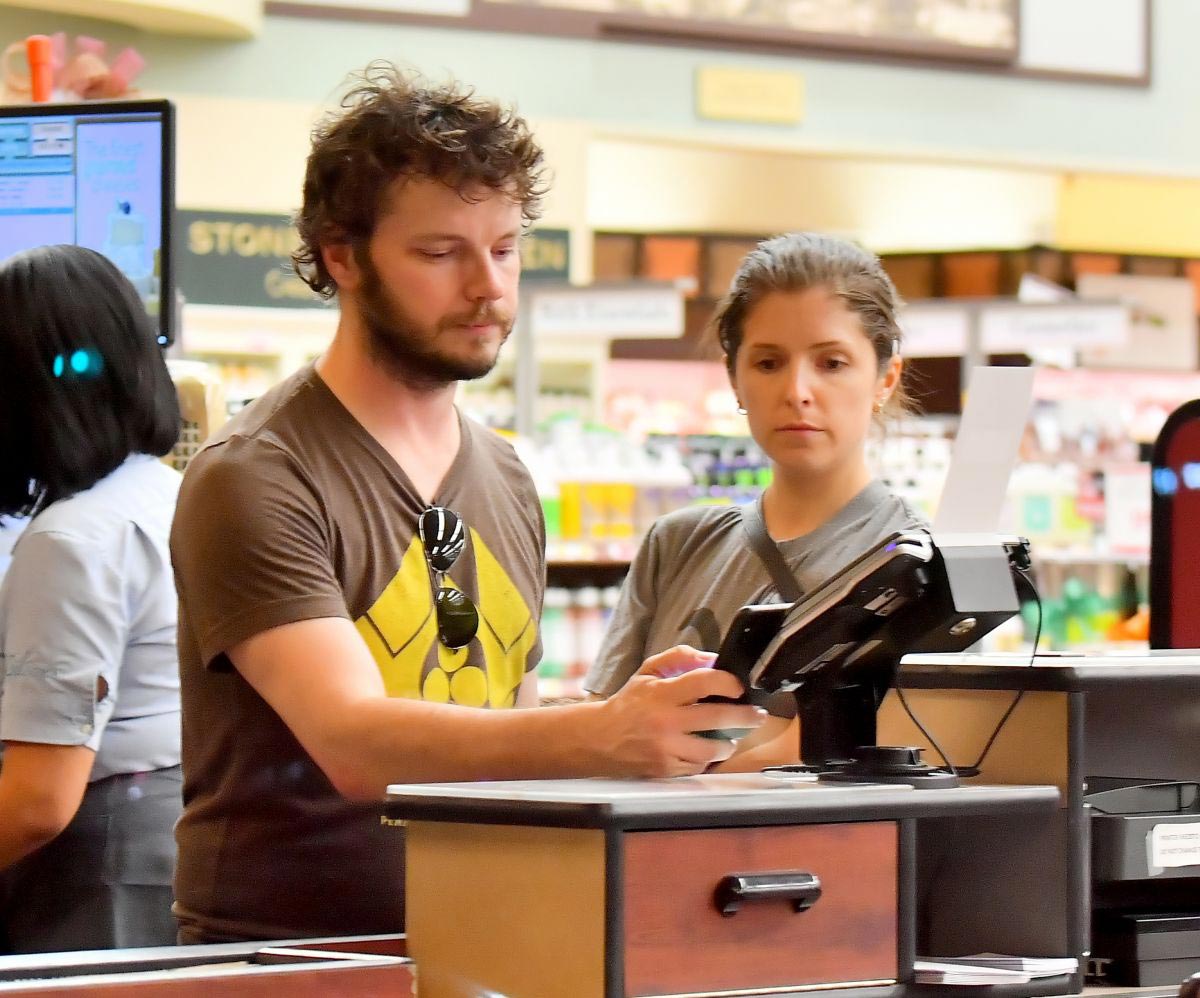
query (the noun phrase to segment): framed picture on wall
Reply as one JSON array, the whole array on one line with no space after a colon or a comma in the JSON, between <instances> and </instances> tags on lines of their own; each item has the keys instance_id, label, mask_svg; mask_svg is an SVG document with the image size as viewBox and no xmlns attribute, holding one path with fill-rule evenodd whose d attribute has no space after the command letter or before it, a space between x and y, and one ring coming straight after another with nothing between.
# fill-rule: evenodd
<instances>
[{"instance_id":1,"label":"framed picture on wall","mask_svg":"<svg viewBox=\"0 0 1200 998\"><path fill-rule=\"evenodd\" d=\"M476 15L490 22L508 20L515 30L575 30L587 34L653 34L738 42L768 42L775 46L810 47L1008 63L1016 60L1019 38L1019 0L475 0Z\"/></svg>"},{"instance_id":2,"label":"framed picture on wall","mask_svg":"<svg viewBox=\"0 0 1200 998\"><path fill-rule=\"evenodd\" d=\"M1151 83L1151 0L935 0L263 0L267 14L456 27L521 34L545 34L601 40L652 42L734 50L844 55L938 61L1005 74L1093 83L1147 86Z\"/></svg>"},{"instance_id":3,"label":"framed picture on wall","mask_svg":"<svg viewBox=\"0 0 1200 998\"><path fill-rule=\"evenodd\" d=\"M333 17L343 16L352 19L361 14L408 17L413 16L441 19L466 17L471 11L471 0L289 0L283 3L272 3L268 1L266 7L269 13L284 12L303 12L309 10Z\"/></svg>"}]
</instances>

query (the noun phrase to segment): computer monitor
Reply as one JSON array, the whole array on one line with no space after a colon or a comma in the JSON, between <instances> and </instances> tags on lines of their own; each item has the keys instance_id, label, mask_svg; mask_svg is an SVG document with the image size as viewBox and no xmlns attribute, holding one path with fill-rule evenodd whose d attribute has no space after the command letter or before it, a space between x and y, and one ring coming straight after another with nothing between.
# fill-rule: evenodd
<instances>
[{"instance_id":1,"label":"computer monitor","mask_svg":"<svg viewBox=\"0 0 1200 998\"><path fill-rule=\"evenodd\" d=\"M125 100L67 104L0 105L0 259L36 246L65 243L85 246L104 254L131 280L157 324L159 342L165 347L174 340L174 291L171 236L174 212L174 108L167 100Z\"/></svg>"}]
</instances>

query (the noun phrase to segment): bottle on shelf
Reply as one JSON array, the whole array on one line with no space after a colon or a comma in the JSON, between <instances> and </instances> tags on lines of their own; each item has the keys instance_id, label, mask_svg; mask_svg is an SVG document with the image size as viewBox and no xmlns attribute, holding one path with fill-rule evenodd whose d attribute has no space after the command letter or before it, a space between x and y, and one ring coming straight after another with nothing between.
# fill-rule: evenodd
<instances>
[{"instance_id":1,"label":"bottle on shelf","mask_svg":"<svg viewBox=\"0 0 1200 998\"><path fill-rule=\"evenodd\" d=\"M567 676L575 668L575 644L568 615L572 594L564 588L550 587L545 592L540 629L543 652L538 672L540 695L547 697L558 697L568 695L573 685Z\"/></svg>"},{"instance_id":2,"label":"bottle on shelf","mask_svg":"<svg viewBox=\"0 0 1200 998\"><path fill-rule=\"evenodd\" d=\"M579 685L588 670L598 657L604 635L604 623L601 593L598 587L588 586L579 588L574 594L573 621L575 627L574 642L575 646L574 667L570 675Z\"/></svg>"}]
</instances>

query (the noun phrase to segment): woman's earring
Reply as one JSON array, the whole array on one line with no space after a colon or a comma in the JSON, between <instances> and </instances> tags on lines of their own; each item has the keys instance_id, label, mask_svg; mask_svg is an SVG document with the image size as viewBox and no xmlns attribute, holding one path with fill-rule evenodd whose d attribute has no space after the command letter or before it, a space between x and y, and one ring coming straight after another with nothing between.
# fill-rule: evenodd
<instances>
[{"instance_id":1,"label":"woman's earring","mask_svg":"<svg viewBox=\"0 0 1200 998\"><path fill-rule=\"evenodd\" d=\"M885 399L881 399L877 398L873 405L873 410L874 414L878 415L882 413L885 402Z\"/></svg>"},{"instance_id":2,"label":"woman's earring","mask_svg":"<svg viewBox=\"0 0 1200 998\"><path fill-rule=\"evenodd\" d=\"M747 415L747 410L744 406L739 399L736 411L739 415Z\"/></svg>"}]
</instances>

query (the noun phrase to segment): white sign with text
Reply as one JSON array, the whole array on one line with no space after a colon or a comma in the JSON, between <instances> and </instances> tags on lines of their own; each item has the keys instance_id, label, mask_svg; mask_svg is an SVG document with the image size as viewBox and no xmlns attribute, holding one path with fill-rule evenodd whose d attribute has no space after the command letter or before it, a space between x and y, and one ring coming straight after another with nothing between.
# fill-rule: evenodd
<instances>
[{"instance_id":1,"label":"white sign with text","mask_svg":"<svg viewBox=\"0 0 1200 998\"><path fill-rule=\"evenodd\" d=\"M1200 823L1162 823L1154 826L1150 833L1150 867L1161 869L1200 865Z\"/></svg>"}]
</instances>

